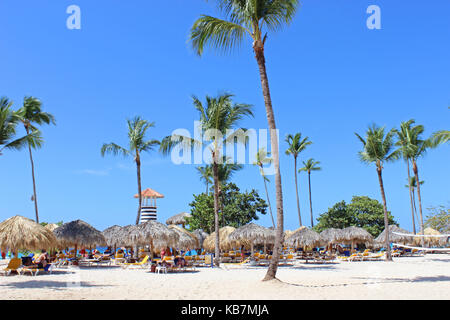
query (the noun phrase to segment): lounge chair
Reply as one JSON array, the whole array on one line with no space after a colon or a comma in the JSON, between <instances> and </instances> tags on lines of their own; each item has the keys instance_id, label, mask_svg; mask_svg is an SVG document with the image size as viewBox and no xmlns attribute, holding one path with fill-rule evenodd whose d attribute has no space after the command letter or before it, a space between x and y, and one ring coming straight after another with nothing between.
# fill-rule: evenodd
<instances>
[{"instance_id":1,"label":"lounge chair","mask_svg":"<svg viewBox=\"0 0 450 320\"><path fill-rule=\"evenodd\" d=\"M51 274L54 268L54 264L50 263L49 263L43 268L38 268L28 267L24 267L22 270L22 272L30 272L30 273L32 276L34 271L34 276L36 276L40 273L47 273Z\"/></svg>"},{"instance_id":2,"label":"lounge chair","mask_svg":"<svg viewBox=\"0 0 450 320\"><path fill-rule=\"evenodd\" d=\"M2 270L0 270L0 272L7 276L8 275L9 275L14 271L18 273L19 275L21 274L22 266L22 260L19 258L12 258L9 262L7 267Z\"/></svg>"},{"instance_id":3,"label":"lounge chair","mask_svg":"<svg viewBox=\"0 0 450 320\"><path fill-rule=\"evenodd\" d=\"M122 264L122 268L127 268L131 266L135 266L143 268L145 268L148 263L149 257L147 254L142 261L133 263L124 263Z\"/></svg>"}]
</instances>

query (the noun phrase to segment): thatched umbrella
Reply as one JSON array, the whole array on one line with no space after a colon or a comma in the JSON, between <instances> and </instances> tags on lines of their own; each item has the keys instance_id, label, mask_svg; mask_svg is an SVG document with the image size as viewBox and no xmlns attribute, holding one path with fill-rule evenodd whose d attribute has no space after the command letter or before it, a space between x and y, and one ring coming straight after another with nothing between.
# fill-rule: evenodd
<instances>
[{"instance_id":1,"label":"thatched umbrella","mask_svg":"<svg viewBox=\"0 0 450 320\"><path fill-rule=\"evenodd\" d=\"M413 234L395 225L389 225L389 236L390 242L394 242L398 243L409 244L413 242ZM374 242L379 246L383 246L385 242L385 230L383 230L383 232L376 238ZM399 235L395 233L410 234L412 235L410 236Z\"/></svg>"},{"instance_id":2,"label":"thatched umbrella","mask_svg":"<svg viewBox=\"0 0 450 320\"><path fill-rule=\"evenodd\" d=\"M342 231L344 238L345 241L351 243L352 249L355 247L355 244L360 243L364 243L368 244L372 243L374 239L372 235L369 232L362 228L353 226L349 226L351 227L344 228Z\"/></svg>"},{"instance_id":3,"label":"thatched umbrella","mask_svg":"<svg viewBox=\"0 0 450 320\"><path fill-rule=\"evenodd\" d=\"M242 246L242 245L247 248L250 248L250 242L245 240L237 241L229 239L229 235L237 229L230 226L226 226L219 229L219 246L220 250L230 250L230 249ZM203 245L204 249L212 253L215 249L215 232L213 232L204 240Z\"/></svg>"},{"instance_id":4,"label":"thatched umbrella","mask_svg":"<svg viewBox=\"0 0 450 320\"><path fill-rule=\"evenodd\" d=\"M421 245L422 241L422 240L428 245L442 245L445 243L446 239L445 237L414 237L414 242L413 240L414 245ZM438 236L442 234L438 231L432 228L429 227L425 229L423 234L426 235L433 235Z\"/></svg>"},{"instance_id":5,"label":"thatched umbrella","mask_svg":"<svg viewBox=\"0 0 450 320\"><path fill-rule=\"evenodd\" d=\"M120 245L118 239L119 241L120 230L121 232L122 227L117 225L115 225L105 229L102 233L105 238L107 246L115 246Z\"/></svg>"},{"instance_id":6,"label":"thatched umbrella","mask_svg":"<svg viewBox=\"0 0 450 320\"><path fill-rule=\"evenodd\" d=\"M299 229L292 234L286 239L285 240L285 244L295 247L313 247L320 246L322 242L322 237L321 239L320 234L312 230L305 227Z\"/></svg>"},{"instance_id":7,"label":"thatched umbrella","mask_svg":"<svg viewBox=\"0 0 450 320\"><path fill-rule=\"evenodd\" d=\"M156 221L148 221L137 226L141 235L139 239L139 244L146 244L150 246L150 250L153 259L153 252L155 248L168 247L175 247L179 238L178 233L167 226L163 224Z\"/></svg>"},{"instance_id":8,"label":"thatched umbrella","mask_svg":"<svg viewBox=\"0 0 450 320\"><path fill-rule=\"evenodd\" d=\"M186 212L183 212L173 216L166 220L166 224L169 225L182 225L184 229L184 227L187 223L186 218L190 218L191 216L190 214Z\"/></svg>"},{"instance_id":9,"label":"thatched umbrella","mask_svg":"<svg viewBox=\"0 0 450 320\"><path fill-rule=\"evenodd\" d=\"M198 248L199 244L199 242L197 236L182 228L176 225L168 225L169 229L174 230L179 236L176 246L179 249L187 250L190 249Z\"/></svg>"},{"instance_id":10,"label":"thatched umbrella","mask_svg":"<svg viewBox=\"0 0 450 320\"><path fill-rule=\"evenodd\" d=\"M2 250L9 248L15 255L21 249L35 250L54 247L56 245L57 241L52 232L41 225L30 219L20 216L15 216L3 221L0 225L0 247Z\"/></svg>"},{"instance_id":11,"label":"thatched umbrella","mask_svg":"<svg viewBox=\"0 0 450 320\"><path fill-rule=\"evenodd\" d=\"M205 239L210 235L207 233L202 229L196 229L198 230L194 230L193 233L197 238L199 242L199 248L201 248L203 247L203 243Z\"/></svg>"},{"instance_id":12,"label":"thatched umbrella","mask_svg":"<svg viewBox=\"0 0 450 320\"><path fill-rule=\"evenodd\" d=\"M331 244L336 243L342 242L340 241L345 241L345 236L342 230L343 229L332 228L328 228L330 229L323 230L320 234L321 238L325 241L324 242Z\"/></svg>"},{"instance_id":13,"label":"thatched umbrella","mask_svg":"<svg viewBox=\"0 0 450 320\"><path fill-rule=\"evenodd\" d=\"M64 224L58 228L53 231L60 245L66 247L75 247L75 253L76 255L78 246L82 246L87 248L106 244L105 238L101 232L82 220L77 220Z\"/></svg>"},{"instance_id":14,"label":"thatched umbrella","mask_svg":"<svg viewBox=\"0 0 450 320\"><path fill-rule=\"evenodd\" d=\"M253 256L253 248L255 244L262 244L266 245L268 243L275 243L275 230L271 230L267 228L252 223L245 225L240 227L232 232L228 237L230 240L239 242L240 241L246 241L250 243L251 251L251 256Z\"/></svg>"}]
</instances>

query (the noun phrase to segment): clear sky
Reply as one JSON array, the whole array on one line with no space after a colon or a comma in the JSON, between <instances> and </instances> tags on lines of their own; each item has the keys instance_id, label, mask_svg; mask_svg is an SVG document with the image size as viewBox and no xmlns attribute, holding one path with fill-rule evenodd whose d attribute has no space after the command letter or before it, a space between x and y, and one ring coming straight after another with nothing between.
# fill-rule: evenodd
<instances>
[{"instance_id":1,"label":"clear sky","mask_svg":"<svg viewBox=\"0 0 450 320\"><path fill-rule=\"evenodd\" d=\"M193 121L199 118L190 101L192 93L201 98L224 91L234 92L236 101L255 105L255 118L243 121L242 126L249 128L268 128L257 66L248 41L231 55L217 55L209 50L199 59L187 43L189 28L200 14L216 14L213 1L191 0L159 1L54 0L26 1L0 0L0 96L8 96L19 108L24 96L31 95L42 99L44 110L56 115L57 126L43 127L45 146L34 153L40 216L41 221L55 222L82 219L101 230L114 224L125 225L135 223L137 203L133 196L137 191L136 172L132 159L100 155L101 144L112 142L127 146L126 119L139 115L157 124L149 132L149 138L160 139L179 127L193 130ZM320 161L324 170L312 175L314 212L316 217L341 200L350 201L353 195L366 195L381 201L376 169L360 162L357 153L362 147L353 132L364 134L371 122L390 128L412 118L426 127L426 137L439 129L450 129L450 4L449 0L422 1L354 0L305 0L291 26L276 34L270 34L266 44L267 66L277 124L282 140L281 170L284 195L285 229L298 228L292 157L284 155L286 134L300 132L315 142L301 156L301 161L312 157ZM143 155L142 180L144 188L150 187L165 195L159 202L159 221L163 222L172 215L188 210L194 194L205 190L193 165L176 165L156 152ZM31 172L28 154L24 151L7 151L0 158L0 221L18 214L34 219ZM450 146L446 145L431 151L419 161L424 207L449 204ZM406 184L406 164L401 161L385 165L384 178L388 208L403 228L412 230L409 196ZM255 167L248 165L232 179L243 190L256 187L264 197L263 181ZM299 175L302 219L309 225L309 210L306 174ZM81 30L68 30L66 8L74 3L81 8ZM368 5L378 5L381 9L381 30L369 30L366 26ZM271 226L269 215L261 217L258 223ZM275 204L274 181L269 187L271 199Z\"/></svg>"}]
</instances>

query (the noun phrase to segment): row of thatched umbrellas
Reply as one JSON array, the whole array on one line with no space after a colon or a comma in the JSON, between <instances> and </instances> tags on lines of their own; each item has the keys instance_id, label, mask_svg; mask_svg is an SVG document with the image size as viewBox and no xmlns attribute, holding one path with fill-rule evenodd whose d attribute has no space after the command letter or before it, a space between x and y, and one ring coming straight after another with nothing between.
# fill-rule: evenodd
<instances>
[{"instance_id":1,"label":"row of thatched umbrellas","mask_svg":"<svg viewBox=\"0 0 450 320\"><path fill-rule=\"evenodd\" d=\"M215 244L215 232L209 235L200 229L191 233L183 228L173 225L168 226L155 221L149 221L143 224L122 227L115 225L101 232L82 220L73 221L60 226L53 224L43 227L32 220L20 216L16 216L6 220L0 224L0 245L1 249L8 248L15 252L21 249L37 250L42 248L69 247L83 247L87 248L105 245L113 247L123 246L128 247L149 245L152 252L164 247L173 247L185 250L203 247L206 251L213 252ZM335 229L331 228L319 233L304 227L294 231L285 231L284 238L284 244L293 247L315 247L332 244L343 243L350 244L362 243L383 246L385 235L384 231L375 240L366 230L356 227L350 227L343 229ZM224 251L236 248L244 247L253 251L253 247L258 244L274 244L276 231L251 223L237 229L230 227L224 227L219 230L220 238L220 249ZM392 242L410 244L414 242L414 235L396 226L390 226L390 238Z\"/></svg>"}]
</instances>

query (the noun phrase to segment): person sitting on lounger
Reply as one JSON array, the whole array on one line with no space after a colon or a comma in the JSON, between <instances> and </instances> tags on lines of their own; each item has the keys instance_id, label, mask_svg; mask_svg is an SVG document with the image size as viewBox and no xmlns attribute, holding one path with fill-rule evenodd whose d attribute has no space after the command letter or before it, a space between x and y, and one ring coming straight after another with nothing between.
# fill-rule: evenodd
<instances>
[{"instance_id":1,"label":"person sitting on lounger","mask_svg":"<svg viewBox=\"0 0 450 320\"><path fill-rule=\"evenodd\" d=\"M182 257L177 257L174 259L174 263L176 267L185 267L186 265L186 260Z\"/></svg>"},{"instance_id":2,"label":"person sitting on lounger","mask_svg":"<svg viewBox=\"0 0 450 320\"><path fill-rule=\"evenodd\" d=\"M41 253L37 259L35 259L34 264L36 265L38 269L43 269L48 263L49 258L48 257L48 252L47 254L46 250L42 250Z\"/></svg>"}]
</instances>

